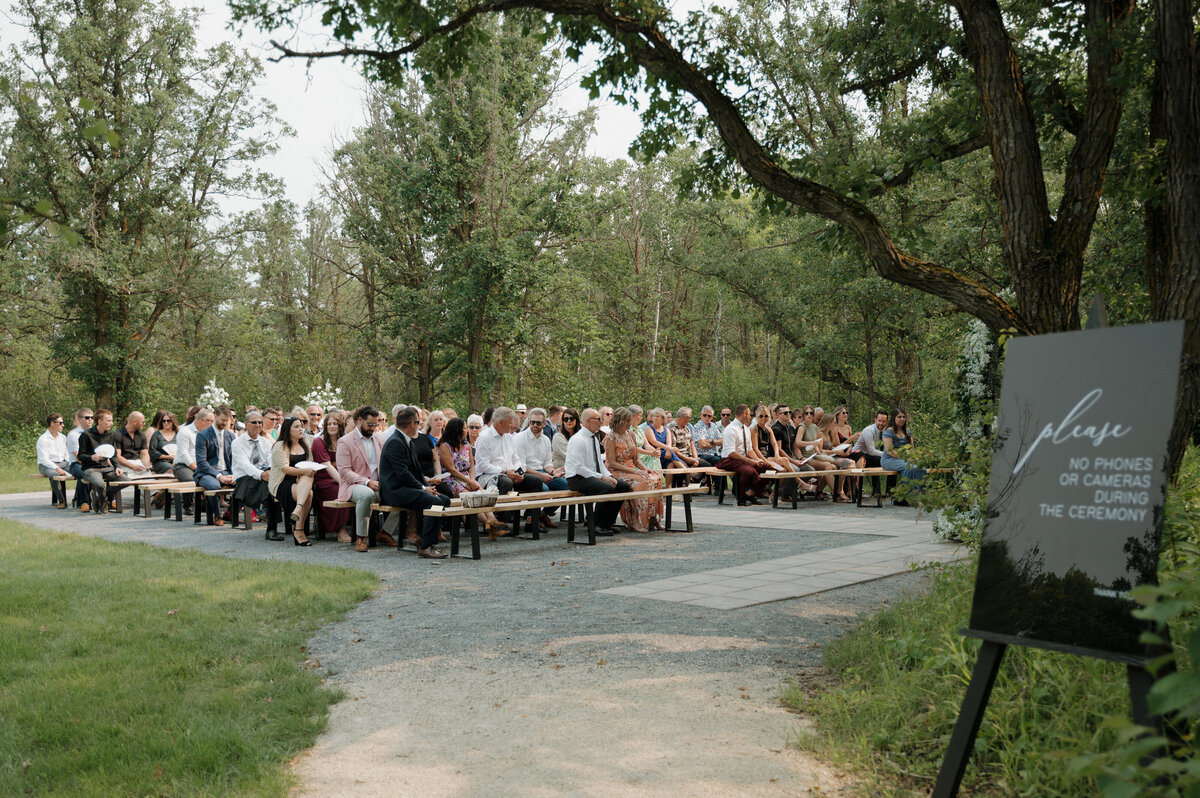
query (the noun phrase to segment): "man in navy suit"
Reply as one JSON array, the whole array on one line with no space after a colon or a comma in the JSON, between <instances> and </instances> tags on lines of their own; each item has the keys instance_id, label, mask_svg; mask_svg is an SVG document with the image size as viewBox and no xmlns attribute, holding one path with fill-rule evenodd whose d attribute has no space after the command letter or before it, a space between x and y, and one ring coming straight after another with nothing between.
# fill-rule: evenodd
<instances>
[{"instance_id":1,"label":"man in navy suit","mask_svg":"<svg viewBox=\"0 0 1200 798\"><path fill-rule=\"evenodd\" d=\"M410 510L426 510L436 505L446 506L450 501L426 483L413 449L412 440L417 435L418 421L417 408L409 407L400 411L396 417L397 431L387 441L382 450L380 468L380 494L384 504L404 507ZM434 547L438 539L439 522L436 517L425 515L418 557L440 559L448 556Z\"/></svg>"},{"instance_id":2,"label":"man in navy suit","mask_svg":"<svg viewBox=\"0 0 1200 798\"><path fill-rule=\"evenodd\" d=\"M215 412L205 407L197 413L197 427L200 427L202 416L206 420L211 417L214 421L211 426L197 434L195 444L195 482L206 490L215 490L236 484L232 472L232 446L234 439L234 434L227 429L231 415L226 407L222 406ZM217 526L223 525L219 510L219 497L214 495L207 498Z\"/></svg>"}]
</instances>

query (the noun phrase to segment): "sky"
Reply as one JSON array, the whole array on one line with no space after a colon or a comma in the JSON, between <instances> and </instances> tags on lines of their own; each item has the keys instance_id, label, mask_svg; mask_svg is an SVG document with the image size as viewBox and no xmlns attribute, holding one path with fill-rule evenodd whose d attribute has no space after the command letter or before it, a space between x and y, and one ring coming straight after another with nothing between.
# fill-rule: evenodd
<instances>
[{"instance_id":1,"label":"sky","mask_svg":"<svg viewBox=\"0 0 1200 798\"><path fill-rule=\"evenodd\" d=\"M328 162L328 153L364 123L363 104L365 81L353 62L322 58L308 67L301 58L270 62L275 50L268 44L272 36L254 29L243 29L240 36L229 28L230 16L225 0L171 0L176 7L199 6L201 13L197 34L201 48L228 41L262 60L264 69L257 93L277 105L277 114L296 134L278 141L279 150L259 164L262 169L284 180L286 197L302 208L307 201L318 197L323 180L322 165ZM589 146L590 154L610 159L625 157L630 144L641 129L640 119L632 109L603 99L598 101L597 131ZM317 20L306 24L288 44L299 49L319 49L328 45ZM588 105L587 92L574 83L563 94L561 105L570 111L581 110ZM231 200L226 211L250 209L246 201Z\"/></svg>"}]
</instances>

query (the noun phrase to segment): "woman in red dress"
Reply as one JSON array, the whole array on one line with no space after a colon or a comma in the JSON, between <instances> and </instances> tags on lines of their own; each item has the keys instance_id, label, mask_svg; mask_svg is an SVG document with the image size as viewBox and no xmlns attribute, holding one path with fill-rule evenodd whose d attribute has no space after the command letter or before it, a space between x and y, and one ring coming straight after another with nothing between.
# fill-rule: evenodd
<instances>
[{"instance_id":1,"label":"woman in red dress","mask_svg":"<svg viewBox=\"0 0 1200 798\"><path fill-rule=\"evenodd\" d=\"M337 500L340 480L336 467L337 442L344 433L347 421L344 412L329 412L325 417L321 434L313 439L312 454L314 462L325 464L325 468L316 472L314 488L318 501L317 505L323 528L327 532L336 531L339 542L347 543L351 542L348 526L350 522L352 510L348 508L326 508L323 502Z\"/></svg>"}]
</instances>

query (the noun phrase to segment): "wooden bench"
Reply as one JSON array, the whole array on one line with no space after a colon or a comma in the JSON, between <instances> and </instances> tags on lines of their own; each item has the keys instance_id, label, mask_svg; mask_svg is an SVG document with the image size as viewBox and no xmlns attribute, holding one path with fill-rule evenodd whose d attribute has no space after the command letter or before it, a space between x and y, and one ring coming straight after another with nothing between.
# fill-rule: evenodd
<instances>
[{"instance_id":1,"label":"wooden bench","mask_svg":"<svg viewBox=\"0 0 1200 798\"><path fill-rule=\"evenodd\" d=\"M152 491L164 491L179 482L171 476L158 480L141 480L136 484L135 491L141 494L140 502L142 507L144 517L148 519L153 518L152 505ZM166 510L165 517L169 517L169 501L164 503ZM136 505L134 515L136 516L138 511Z\"/></svg>"},{"instance_id":2,"label":"wooden bench","mask_svg":"<svg viewBox=\"0 0 1200 798\"><path fill-rule=\"evenodd\" d=\"M28 474L29 478L46 479L51 482L60 482L64 483L63 486L64 496L66 491L66 487L65 483L69 480L77 479L73 476L69 475L57 475L50 477L48 477L40 472L36 474ZM52 490L51 501L52 505L57 506L57 502L54 501L54 496Z\"/></svg>"},{"instance_id":3,"label":"wooden bench","mask_svg":"<svg viewBox=\"0 0 1200 798\"><path fill-rule=\"evenodd\" d=\"M184 496L202 493L203 489L193 482L178 481L173 485L168 485L166 489L168 493L168 501L165 506L164 518L170 521L172 501L169 497L174 497L174 521L182 523L183 515Z\"/></svg>"},{"instance_id":4,"label":"wooden bench","mask_svg":"<svg viewBox=\"0 0 1200 798\"><path fill-rule=\"evenodd\" d=\"M232 496L234 487L222 487L222 488L211 490L200 488L193 500L194 520L194 525L199 525L201 522L201 503L205 506L205 516L208 527L215 525L215 518L210 504L206 501L200 500L215 496L227 495ZM201 487L197 484L197 488Z\"/></svg>"},{"instance_id":5,"label":"wooden bench","mask_svg":"<svg viewBox=\"0 0 1200 798\"><path fill-rule=\"evenodd\" d=\"M644 497L664 497L667 501L665 531L692 533L691 496L706 491L702 485L665 488L652 490L598 495L576 494L551 498L529 498L491 507L478 508L454 507L433 507L425 512L441 518L465 518L471 539L472 559L481 559L478 517L480 513L489 511L506 512L565 507L571 508L568 518L567 543L575 543L575 508L602 502L625 500ZM670 521L671 501L675 496L682 496L684 500L686 528L682 530L672 530ZM588 532L586 545L596 545L596 532L594 514L584 512ZM451 522L451 556L459 556L459 524ZM534 539L539 539L534 525Z\"/></svg>"},{"instance_id":6,"label":"wooden bench","mask_svg":"<svg viewBox=\"0 0 1200 798\"><path fill-rule=\"evenodd\" d=\"M799 485L800 480L814 479L830 472L826 471L788 472L773 470L769 470L759 475L761 479L778 483L772 493L771 506L777 509L782 481L791 480L797 483L796 489L792 494L791 501L792 509L797 509L800 496L812 495L815 501L816 492L800 492Z\"/></svg>"},{"instance_id":7,"label":"wooden bench","mask_svg":"<svg viewBox=\"0 0 1200 798\"><path fill-rule=\"evenodd\" d=\"M133 512L135 516L140 512L141 500L141 493L140 486L145 483L158 482L155 478L148 477L135 479L124 478L106 482L106 489L116 489L114 512L123 513L123 490L128 487L134 487L134 499Z\"/></svg>"}]
</instances>

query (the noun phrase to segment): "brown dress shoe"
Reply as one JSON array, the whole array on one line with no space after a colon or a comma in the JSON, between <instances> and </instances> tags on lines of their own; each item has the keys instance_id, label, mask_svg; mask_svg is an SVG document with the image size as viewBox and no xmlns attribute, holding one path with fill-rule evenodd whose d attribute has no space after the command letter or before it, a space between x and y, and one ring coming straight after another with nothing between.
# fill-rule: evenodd
<instances>
[{"instance_id":1,"label":"brown dress shoe","mask_svg":"<svg viewBox=\"0 0 1200 798\"><path fill-rule=\"evenodd\" d=\"M359 537L356 541L354 547L356 552L368 552L368 542L367 538Z\"/></svg>"},{"instance_id":2,"label":"brown dress shoe","mask_svg":"<svg viewBox=\"0 0 1200 798\"><path fill-rule=\"evenodd\" d=\"M382 530L377 533L377 541L381 544L390 547L397 547L398 545L396 540L388 533Z\"/></svg>"},{"instance_id":3,"label":"brown dress shoe","mask_svg":"<svg viewBox=\"0 0 1200 798\"><path fill-rule=\"evenodd\" d=\"M338 534L338 543L350 543L352 539L349 533L345 529L341 529Z\"/></svg>"},{"instance_id":4,"label":"brown dress shoe","mask_svg":"<svg viewBox=\"0 0 1200 798\"><path fill-rule=\"evenodd\" d=\"M427 549L420 549L418 552L418 556L422 558L437 559L445 559L448 555L434 548L429 548Z\"/></svg>"},{"instance_id":5,"label":"brown dress shoe","mask_svg":"<svg viewBox=\"0 0 1200 798\"><path fill-rule=\"evenodd\" d=\"M66 504L65 502L60 502L55 506L59 509L65 509L67 505Z\"/></svg>"},{"instance_id":6,"label":"brown dress shoe","mask_svg":"<svg viewBox=\"0 0 1200 798\"><path fill-rule=\"evenodd\" d=\"M91 511L91 508L89 504L85 502L80 505L80 512L87 513Z\"/></svg>"},{"instance_id":7,"label":"brown dress shoe","mask_svg":"<svg viewBox=\"0 0 1200 798\"><path fill-rule=\"evenodd\" d=\"M538 523L544 528L549 529L553 529L558 527L557 523L552 520L549 516L543 515L539 517Z\"/></svg>"}]
</instances>

